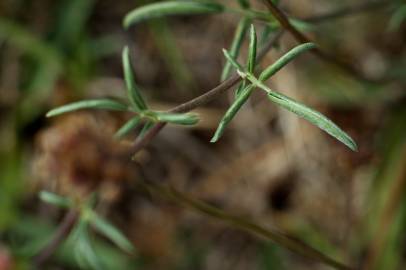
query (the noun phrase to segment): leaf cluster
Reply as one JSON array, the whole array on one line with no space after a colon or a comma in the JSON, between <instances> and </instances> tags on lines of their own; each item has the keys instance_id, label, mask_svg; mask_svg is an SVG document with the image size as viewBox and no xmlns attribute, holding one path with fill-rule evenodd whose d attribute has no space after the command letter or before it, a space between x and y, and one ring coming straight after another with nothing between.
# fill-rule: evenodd
<instances>
[{"instance_id":1,"label":"leaf cluster","mask_svg":"<svg viewBox=\"0 0 406 270\"><path fill-rule=\"evenodd\" d=\"M185 114L156 111L149 109L141 93L140 87L136 84L129 51L128 47L124 47L122 54L122 58L125 82L126 82L127 98L128 103L126 104L116 100L104 98L100 99L84 100L67 104L49 111L46 116L51 117L78 110L85 109L95 109L130 112L134 115L116 132L115 137L119 139L123 137L141 125L143 125L138 138L142 138L144 135L155 123L164 122L181 125L195 125L199 120L198 116L193 113L183 113Z\"/></svg>"}]
</instances>

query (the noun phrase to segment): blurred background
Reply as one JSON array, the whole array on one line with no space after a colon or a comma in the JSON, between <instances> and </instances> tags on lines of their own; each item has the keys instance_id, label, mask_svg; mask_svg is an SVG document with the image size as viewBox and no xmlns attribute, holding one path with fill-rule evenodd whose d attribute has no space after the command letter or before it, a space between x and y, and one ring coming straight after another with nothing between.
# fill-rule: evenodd
<instances>
[{"instance_id":1,"label":"blurred background","mask_svg":"<svg viewBox=\"0 0 406 270\"><path fill-rule=\"evenodd\" d=\"M83 111L49 119L44 114L53 107L81 99L112 96L120 99L125 96L121 58L122 47L130 46L136 79L152 109L169 109L204 93L219 84L224 61L221 49L230 46L240 15L228 14L168 17L141 23L124 31L121 19L132 10L153 0L106 0L0 0L0 269L31 269L32 259L50 238L67 211L38 200L38 191L47 190L67 197L72 196L84 185L98 186L99 200L96 211L121 230L136 248L136 254L127 254L96 233L90 232L95 249L106 269L263 269L331 269L292 253L275 244L179 205L159 196L151 196L136 184L145 181L169 184L194 197L267 227L275 227L332 257L362 269L404 269L406 258L406 88L406 29L403 20L406 16L405 1L283 0L278 4L296 23L300 30L327 52L351 65L359 72L351 74L307 52L287 66L269 81L271 87L322 112L352 136L359 146L359 152L353 152L317 128L272 104L258 91L238 114L217 144L209 142L222 116L235 97L233 89L198 110L201 120L197 126L190 128L167 127L131 161L131 136L119 143L111 139L114 132L130 116L123 113ZM42 269L81 269L68 245L62 245ZM284 33L260 64L265 68L298 43L288 33ZM266 8L261 1L251 1L252 8L265 12ZM244 42L239 60L245 61L248 43ZM219 1L230 7L238 7L237 1ZM257 30L266 32L264 22L256 22Z\"/></svg>"}]
</instances>

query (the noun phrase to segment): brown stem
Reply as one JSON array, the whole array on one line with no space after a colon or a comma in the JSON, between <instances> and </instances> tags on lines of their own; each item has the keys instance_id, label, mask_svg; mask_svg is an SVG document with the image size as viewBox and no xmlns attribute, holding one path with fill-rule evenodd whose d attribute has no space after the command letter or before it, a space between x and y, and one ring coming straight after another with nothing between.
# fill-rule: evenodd
<instances>
[{"instance_id":1,"label":"brown stem","mask_svg":"<svg viewBox=\"0 0 406 270\"><path fill-rule=\"evenodd\" d=\"M304 21L311 23L319 23L328 22L332 20L345 18L345 17L364 12L372 11L377 9L384 8L393 4L393 1L387 0L382 0L380 1L366 1L349 7L345 7L334 11L323 14L313 16L308 18L302 19Z\"/></svg>"},{"instance_id":2,"label":"brown stem","mask_svg":"<svg viewBox=\"0 0 406 270\"><path fill-rule=\"evenodd\" d=\"M219 85L200 96L197 97L170 110L168 112L181 113L190 111L196 108L206 104L225 92L241 81L241 77L235 72L230 78L219 84ZM140 140L135 142L132 148L133 154L134 155L140 150L148 144L159 132L164 126L165 128L166 123L162 122L157 124L146 133L144 137ZM261 61L266 54L279 39L283 32L279 31L261 50L258 54L257 61Z\"/></svg>"},{"instance_id":3,"label":"brown stem","mask_svg":"<svg viewBox=\"0 0 406 270\"><path fill-rule=\"evenodd\" d=\"M73 228L77 221L79 216L79 212L75 209L70 209L62 221L54 235L51 241L41 250L39 254L34 257L33 262L36 267L38 267L42 265L55 253L57 249L62 243L66 239Z\"/></svg>"},{"instance_id":4,"label":"brown stem","mask_svg":"<svg viewBox=\"0 0 406 270\"><path fill-rule=\"evenodd\" d=\"M333 55L321 50L319 47L315 50L310 51L320 58L325 61L333 64L341 69L351 76L357 79L365 82L378 83L386 82L387 79L375 79L367 78L354 67L350 64L339 59L338 59ZM270 0L263 0L263 2L275 18L280 24L283 28L290 32L297 41L301 43L306 43L311 42L311 40L295 28L289 21L288 17Z\"/></svg>"},{"instance_id":5,"label":"brown stem","mask_svg":"<svg viewBox=\"0 0 406 270\"><path fill-rule=\"evenodd\" d=\"M172 187L168 187L144 182L140 184L149 191L171 199L175 202L212 217L218 219L242 230L258 235L274 242L279 245L307 258L315 260L331 266L337 269L346 270L353 269L325 255L317 250L298 240L293 238L278 230L274 229L268 229L246 219L241 217L232 215L222 210L212 206L200 200L195 199L183 193L178 191Z\"/></svg>"}]
</instances>

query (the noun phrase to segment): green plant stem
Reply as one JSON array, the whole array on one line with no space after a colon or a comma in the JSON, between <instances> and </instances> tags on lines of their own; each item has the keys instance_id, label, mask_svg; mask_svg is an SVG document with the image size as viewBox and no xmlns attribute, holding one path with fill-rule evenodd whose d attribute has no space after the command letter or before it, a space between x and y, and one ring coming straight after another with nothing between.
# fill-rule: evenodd
<instances>
[{"instance_id":1,"label":"green plant stem","mask_svg":"<svg viewBox=\"0 0 406 270\"><path fill-rule=\"evenodd\" d=\"M75 208L71 208L67 213L62 221L50 242L33 258L33 263L38 269L42 265L55 253L57 249L62 243L69 235L77 221L79 217L79 213Z\"/></svg>"},{"instance_id":2,"label":"green plant stem","mask_svg":"<svg viewBox=\"0 0 406 270\"><path fill-rule=\"evenodd\" d=\"M240 229L267 239L272 241L296 253L308 258L322 262L337 269L348 270L352 268L334 260L302 242L291 237L275 229L267 229L253 222L241 217L232 215L222 210L212 206L200 200L195 199L179 191L172 187L166 187L162 185L157 185L143 182L141 185L149 191L171 199L177 203L222 221Z\"/></svg>"}]
</instances>

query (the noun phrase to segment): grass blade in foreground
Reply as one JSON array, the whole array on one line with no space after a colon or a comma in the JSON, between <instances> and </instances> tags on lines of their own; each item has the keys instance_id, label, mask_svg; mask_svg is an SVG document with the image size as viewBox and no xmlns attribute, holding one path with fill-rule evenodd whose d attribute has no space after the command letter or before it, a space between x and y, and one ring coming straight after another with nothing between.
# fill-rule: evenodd
<instances>
[{"instance_id":1,"label":"grass blade in foreground","mask_svg":"<svg viewBox=\"0 0 406 270\"><path fill-rule=\"evenodd\" d=\"M126 81L127 92L128 98L130 99L132 106L133 104L134 109L139 112L144 110L148 108L147 107L143 99L138 86L136 85L132 66L128 47L126 46L123 51L122 56L123 65L125 81Z\"/></svg>"},{"instance_id":2,"label":"grass blade in foreground","mask_svg":"<svg viewBox=\"0 0 406 270\"><path fill-rule=\"evenodd\" d=\"M165 16L178 15L206 14L209 13L219 13L223 11L224 7L219 4L210 2L186 1L169 1L163 2L154 3L140 7L132 11L125 16L123 24L124 24L124 28L128 28L130 25L146 20Z\"/></svg>"},{"instance_id":3,"label":"grass blade in foreground","mask_svg":"<svg viewBox=\"0 0 406 270\"><path fill-rule=\"evenodd\" d=\"M110 110L123 111L127 111L128 109L127 105L125 105L119 102L109 99L96 99L92 100L85 100L72 103L58 107L49 111L46 115L47 117L51 117L62 114L78 110L85 109L97 109Z\"/></svg>"},{"instance_id":4,"label":"grass blade in foreground","mask_svg":"<svg viewBox=\"0 0 406 270\"><path fill-rule=\"evenodd\" d=\"M220 122L218 127L215 133L210 142L215 143L213 142L217 142L222 135L225 129L229 123L234 117L239 110L245 103L248 99L254 89L255 88L251 85L247 87L242 91L242 92L238 94L237 98L227 111Z\"/></svg>"},{"instance_id":5,"label":"grass blade in foreground","mask_svg":"<svg viewBox=\"0 0 406 270\"><path fill-rule=\"evenodd\" d=\"M141 120L139 116L135 116L124 124L115 134L114 137L118 139L120 139L122 138L126 135L132 130L139 124Z\"/></svg>"}]
</instances>

